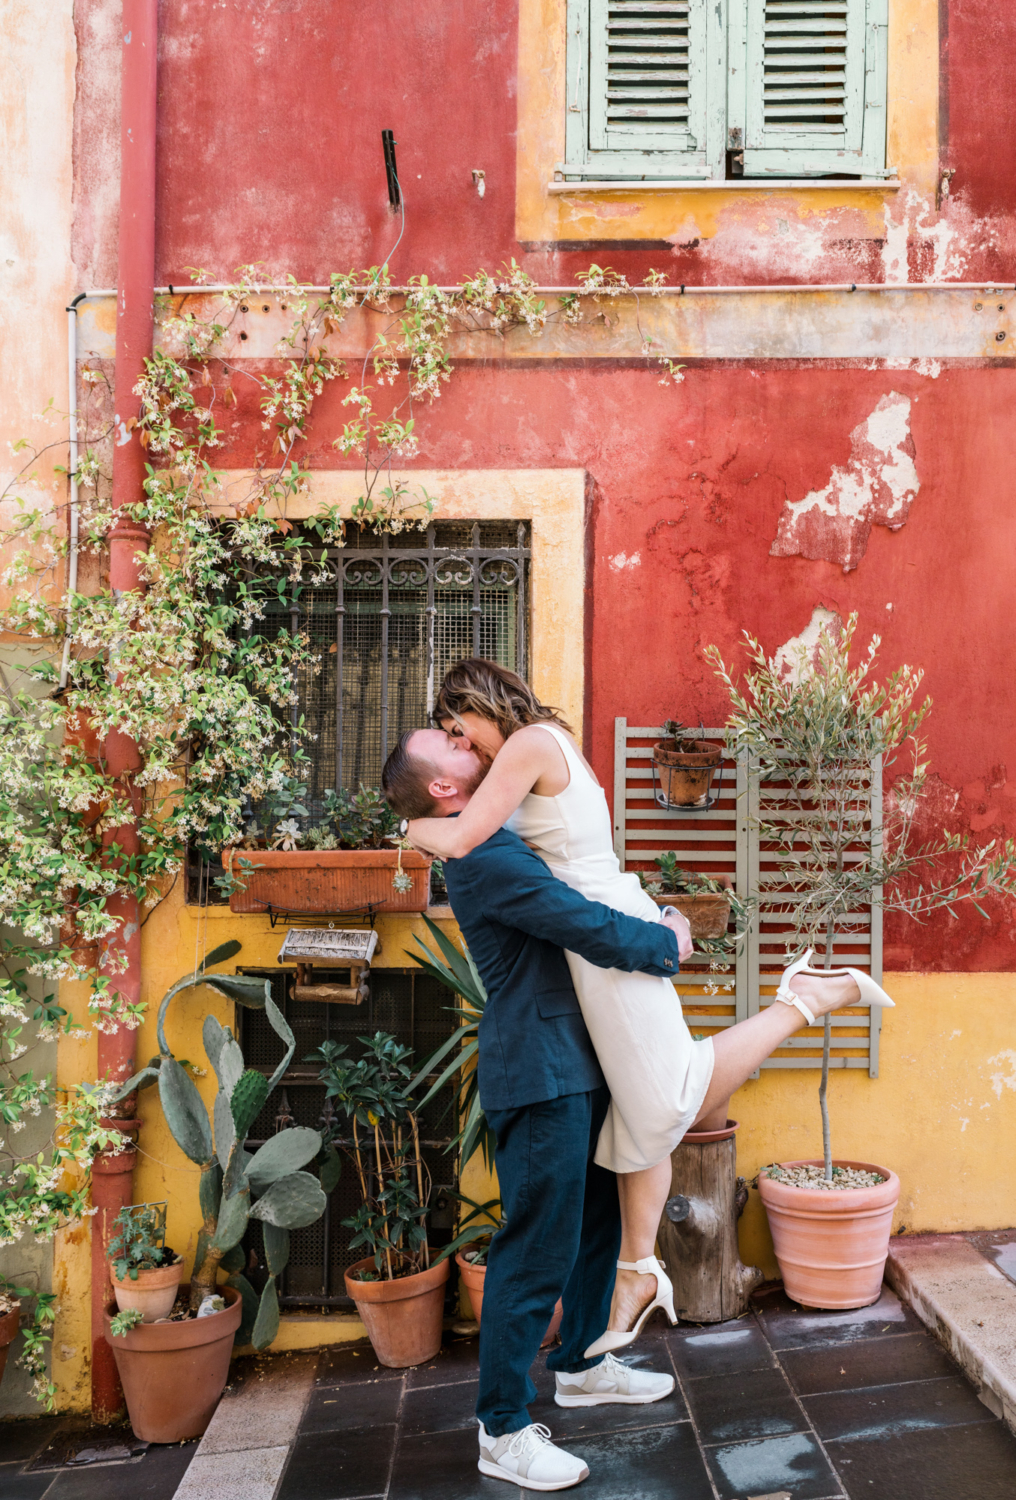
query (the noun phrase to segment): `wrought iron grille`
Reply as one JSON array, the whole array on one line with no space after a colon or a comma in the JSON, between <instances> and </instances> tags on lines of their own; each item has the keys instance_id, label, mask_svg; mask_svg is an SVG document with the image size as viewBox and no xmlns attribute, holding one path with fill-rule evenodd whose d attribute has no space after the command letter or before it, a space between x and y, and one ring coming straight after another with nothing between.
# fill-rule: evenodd
<instances>
[{"instance_id":1,"label":"wrought iron grille","mask_svg":"<svg viewBox=\"0 0 1016 1500\"><path fill-rule=\"evenodd\" d=\"M312 767L305 800L311 817L318 817L326 790L378 784L386 754L404 730L426 724L444 673L453 662L471 655L487 657L528 678L530 529L526 522L433 522L425 532L407 530L391 535L350 526L345 547L324 549L308 542L308 567L289 598L270 600L255 630L268 638L285 630L307 630L320 658L318 668L299 672L293 722L305 721L313 737L308 746ZM203 872L193 854L188 859L188 899L208 901L211 881L223 871L214 863Z\"/></svg>"},{"instance_id":2,"label":"wrought iron grille","mask_svg":"<svg viewBox=\"0 0 1016 1500\"><path fill-rule=\"evenodd\" d=\"M375 969L371 971L370 998L358 1007L294 1000L291 993L294 970L244 970L271 979L273 996L297 1037L293 1063L253 1124L245 1149L252 1151L283 1127L294 1124L321 1130L336 1117L318 1077L318 1066L305 1060L326 1038L345 1043L354 1059L363 1052L358 1038L383 1029L414 1049L414 1061L424 1060L455 1028L451 992L418 969ZM351 1307L343 1282L343 1270L364 1256L363 1248L349 1249L351 1232L341 1221L354 1213L360 1201L355 1171L347 1158L339 1184L329 1196L325 1214L317 1223L292 1233L289 1263L281 1278L280 1302L289 1306ZM450 1240L455 1204L440 1191L453 1185L455 1158L445 1150L456 1129L453 1091L446 1087L420 1115L423 1156L434 1186L428 1229L431 1246ZM246 1065L270 1073L281 1056L281 1045L263 1012L237 1007L237 1023ZM244 1242L252 1282L259 1292L264 1279L263 1241L258 1221L251 1219ZM349 970L314 971L322 982L348 983Z\"/></svg>"}]
</instances>

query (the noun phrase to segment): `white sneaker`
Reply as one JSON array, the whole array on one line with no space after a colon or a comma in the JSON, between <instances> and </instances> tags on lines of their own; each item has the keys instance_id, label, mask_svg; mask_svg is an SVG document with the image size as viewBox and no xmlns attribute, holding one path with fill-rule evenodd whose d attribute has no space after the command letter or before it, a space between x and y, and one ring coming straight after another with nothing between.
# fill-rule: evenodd
<instances>
[{"instance_id":1,"label":"white sneaker","mask_svg":"<svg viewBox=\"0 0 1016 1500\"><path fill-rule=\"evenodd\" d=\"M664 1398L674 1390L675 1382L673 1376L631 1368L608 1353L598 1365L577 1374L556 1374L555 1404L564 1407L594 1406L607 1403L624 1404L648 1404Z\"/></svg>"},{"instance_id":2,"label":"white sneaker","mask_svg":"<svg viewBox=\"0 0 1016 1500\"><path fill-rule=\"evenodd\" d=\"M589 1469L585 1462L553 1444L547 1427L541 1424L531 1424L515 1432L496 1438L487 1433L481 1422L479 1428L480 1455L478 1465L480 1472L489 1476L508 1480L520 1487L540 1491L554 1491L574 1486L589 1476Z\"/></svg>"}]
</instances>

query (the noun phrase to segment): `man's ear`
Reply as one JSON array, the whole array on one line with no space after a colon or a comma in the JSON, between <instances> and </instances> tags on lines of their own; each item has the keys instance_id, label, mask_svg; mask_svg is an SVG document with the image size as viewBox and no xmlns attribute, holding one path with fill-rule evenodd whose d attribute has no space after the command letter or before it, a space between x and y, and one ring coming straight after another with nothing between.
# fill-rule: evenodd
<instances>
[{"instance_id":1,"label":"man's ear","mask_svg":"<svg viewBox=\"0 0 1016 1500\"><path fill-rule=\"evenodd\" d=\"M428 793L434 802L438 803L456 798L460 794L458 785L446 779L434 779L428 785Z\"/></svg>"}]
</instances>

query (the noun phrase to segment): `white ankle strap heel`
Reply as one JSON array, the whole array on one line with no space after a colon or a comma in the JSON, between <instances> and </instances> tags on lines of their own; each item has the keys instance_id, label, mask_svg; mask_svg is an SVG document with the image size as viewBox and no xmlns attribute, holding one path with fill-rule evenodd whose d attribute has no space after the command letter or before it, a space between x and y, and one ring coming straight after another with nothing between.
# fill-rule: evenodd
<instances>
[{"instance_id":1,"label":"white ankle strap heel","mask_svg":"<svg viewBox=\"0 0 1016 1500\"><path fill-rule=\"evenodd\" d=\"M678 1322L674 1308L672 1283L665 1273L664 1263L653 1255L634 1262L617 1261L617 1268L655 1277L657 1282L656 1296L642 1311L631 1330L627 1331L609 1329L585 1350L585 1358L595 1358L629 1345L636 1340L651 1315L657 1307L662 1307L666 1313L672 1326Z\"/></svg>"},{"instance_id":2,"label":"white ankle strap heel","mask_svg":"<svg viewBox=\"0 0 1016 1500\"><path fill-rule=\"evenodd\" d=\"M851 967L835 969L815 969L809 966L813 951L809 949L804 955L784 971L775 999L796 1008L809 1025L815 1024L817 1019L803 1000L790 989L789 982L797 973L804 973L817 978L851 977L858 986L860 997L858 1001L849 1003L867 1005L874 1008L893 1008L895 1003L870 975Z\"/></svg>"}]
</instances>

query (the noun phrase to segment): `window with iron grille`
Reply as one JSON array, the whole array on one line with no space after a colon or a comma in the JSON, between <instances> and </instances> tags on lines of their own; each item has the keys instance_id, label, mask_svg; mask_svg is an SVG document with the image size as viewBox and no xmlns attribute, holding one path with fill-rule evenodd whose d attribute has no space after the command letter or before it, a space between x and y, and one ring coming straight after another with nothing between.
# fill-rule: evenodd
<instances>
[{"instance_id":1,"label":"window with iron grille","mask_svg":"<svg viewBox=\"0 0 1016 1500\"><path fill-rule=\"evenodd\" d=\"M720 179L731 177L886 176L887 0L568 0L566 161L556 166L559 179Z\"/></svg>"},{"instance_id":2,"label":"window with iron grille","mask_svg":"<svg viewBox=\"0 0 1016 1500\"><path fill-rule=\"evenodd\" d=\"M251 1128L245 1149L252 1151L283 1127L295 1124L320 1130L329 1127L336 1115L318 1078L319 1066L304 1059L327 1038L346 1043L353 1058L363 1051L357 1038L383 1030L413 1048L414 1062L426 1059L454 1028L451 992L420 970L373 968L368 1001L357 1007L293 999L293 970L244 970L271 980L273 996L297 1038L293 1062ZM316 1305L341 1309L352 1308L343 1283L343 1270L365 1255L363 1248L350 1249L351 1231L341 1221L353 1214L361 1201L355 1170L345 1158L343 1176L329 1197L324 1217L306 1228L292 1231L290 1258L279 1288L283 1306ZM422 1155L434 1186L428 1226L430 1245L439 1247L451 1238L455 1202L445 1195L454 1182L455 1157L445 1149L456 1130L453 1089L445 1087L420 1114ZM280 1059L280 1043L262 1011L237 1007L237 1023L246 1065L270 1074ZM259 1291L265 1268L260 1223L251 1219L244 1242L251 1278ZM348 970L320 970L321 982L349 983Z\"/></svg>"},{"instance_id":3,"label":"window with iron grille","mask_svg":"<svg viewBox=\"0 0 1016 1500\"><path fill-rule=\"evenodd\" d=\"M325 549L323 583L300 581L291 598L271 599L256 630L266 638L285 630L306 630L321 659L319 669L299 672L293 722L304 721L313 738L306 746L311 766L305 802L312 819L319 819L326 790L378 785L386 755L405 729L426 725L445 671L453 662L475 654L494 660L528 679L530 525L514 521L450 521L392 535L349 526L345 547ZM192 856L188 868L188 899L205 901L220 870L215 864L202 868ZM321 544L307 547L315 577L322 560Z\"/></svg>"}]
</instances>

